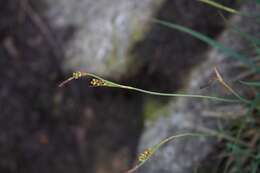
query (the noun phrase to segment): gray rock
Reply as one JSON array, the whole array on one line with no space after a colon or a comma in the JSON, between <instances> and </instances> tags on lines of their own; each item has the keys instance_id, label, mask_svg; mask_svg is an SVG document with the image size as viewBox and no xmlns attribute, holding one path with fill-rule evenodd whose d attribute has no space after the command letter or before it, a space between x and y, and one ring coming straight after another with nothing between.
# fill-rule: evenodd
<instances>
[{"instance_id":1,"label":"gray rock","mask_svg":"<svg viewBox=\"0 0 260 173\"><path fill-rule=\"evenodd\" d=\"M49 5L49 9L46 15L53 23L53 27L60 28L69 25L76 27L76 31L73 38L66 47L66 59L64 62L64 69L69 70L81 70L88 71L102 75L117 78L129 69L129 65L133 59L129 58L127 53L132 44L133 44L141 38L147 27L148 17L149 19L164 0L109 0L111 1L103 0L78 0L74 1L68 0L58 0L56 1L48 0Z\"/></svg>"},{"instance_id":2,"label":"gray rock","mask_svg":"<svg viewBox=\"0 0 260 173\"><path fill-rule=\"evenodd\" d=\"M159 118L154 122L147 122L145 131L142 136L139 148L141 153L146 148L150 147L158 143L167 137L186 132L211 132L219 126L222 126L221 117L230 118L235 118L231 115L243 115L244 107L239 105L228 103L205 100L192 99L188 98L179 98L170 102L167 108L156 113ZM159 149L151 159L141 168L136 172L151 173L189 173L194 171L194 168L202 162L214 148L214 144L218 144L214 138L192 137L184 137L171 142ZM214 67L217 67L226 80L230 82L239 78L244 78L251 71L244 68L243 64L227 56L215 49L214 48L206 54L207 58L202 64L192 71L188 85L186 89L185 93L208 95L220 95L224 96L228 94L219 84L213 84L209 89L199 90L200 86L208 82L212 75ZM218 40L223 44L236 50L246 52L250 55L253 55L254 49L250 48L248 43L243 39L231 28L227 28L221 35ZM242 31L258 37L260 32L260 28L255 19L239 16L233 16L230 22L234 25L239 27ZM248 13L253 13L260 10L260 6L257 6L253 3L247 3L242 6L241 11ZM238 92L244 93L243 87L240 86ZM233 87L237 88L235 84Z\"/></svg>"}]
</instances>

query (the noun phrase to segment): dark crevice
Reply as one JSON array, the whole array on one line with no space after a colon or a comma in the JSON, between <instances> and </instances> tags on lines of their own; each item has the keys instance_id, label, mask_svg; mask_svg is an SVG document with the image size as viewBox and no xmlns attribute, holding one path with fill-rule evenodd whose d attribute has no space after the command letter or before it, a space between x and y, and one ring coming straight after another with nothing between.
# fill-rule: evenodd
<instances>
[{"instance_id":1,"label":"dark crevice","mask_svg":"<svg viewBox=\"0 0 260 173\"><path fill-rule=\"evenodd\" d=\"M206 59L204 55L207 51L209 47L197 39L185 33L166 27L156 23L152 25L150 30L142 40L132 47L131 52L136 58L136 60L140 65L140 69L128 80L132 83L140 87L152 90L165 91L175 91L178 89L182 88L185 83L186 78L192 68ZM156 19L176 23L202 33L215 39L222 31L225 27L225 23L220 14L220 11L207 5L195 1L187 0L177 1L167 0L155 16ZM236 7L237 5L235 1L224 1L224 0L219 3L232 7ZM227 17L230 15L222 11L223 15Z\"/></svg>"}]
</instances>

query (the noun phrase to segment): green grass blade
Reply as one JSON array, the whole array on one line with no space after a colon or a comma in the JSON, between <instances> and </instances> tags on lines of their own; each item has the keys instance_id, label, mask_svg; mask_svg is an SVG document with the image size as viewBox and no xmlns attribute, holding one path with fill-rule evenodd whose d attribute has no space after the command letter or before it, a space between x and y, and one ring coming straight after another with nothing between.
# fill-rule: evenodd
<instances>
[{"instance_id":1,"label":"green grass blade","mask_svg":"<svg viewBox=\"0 0 260 173\"><path fill-rule=\"evenodd\" d=\"M223 5L213 1L209 0L197 0L206 4L214 7L225 11L231 13L236 14L240 13L238 11L229 7L227 7Z\"/></svg>"},{"instance_id":2,"label":"green grass blade","mask_svg":"<svg viewBox=\"0 0 260 173\"><path fill-rule=\"evenodd\" d=\"M173 97L183 97L196 98L207 99L216 101L231 102L236 103L240 103L238 102L242 103L243 102L235 99L233 99L223 98L215 96L196 95L192 94L188 94L174 93L166 93L156 92L145 90L142 89L129 86L125 86L121 85L120 88L123 88L136 91L141 92L147 94L160 96Z\"/></svg>"},{"instance_id":3,"label":"green grass blade","mask_svg":"<svg viewBox=\"0 0 260 173\"><path fill-rule=\"evenodd\" d=\"M257 18L259 17L259 13L255 14L246 14L248 13L239 12L239 11L229 7L223 5L219 3L212 0L197 0L199 1L213 7L224 11L232 14L235 14L247 17L253 17Z\"/></svg>"},{"instance_id":4,"label":"green grass blade","mask_svg":"<svg viewBox=\"0 0 260 173\"><path fill-rule=\"evenodd\" d=\"M196 31L190 29L186 27L168 22L155 19L154 18L154 22L170 28L175 29L182 32L186 33L208 44L213 47L218 49L224 53L228 56L235 59L240 61L251 68L255 71L259 73L260 71L260 70L253 61L252 61L246 56L242 54L237 52L234 50L230 48L225 47L225 46L211 38L203 34Z\"/></svg>"},{"instance_id":5,"label":"green grass blade","mask_svg":"<svg viewBox=\"0 0 260 173\"><path fill-rule=\"evenodd\" d=\"M240 81L240 83L250 86L255 87L260 87L260 81Z\"/></svg>"}]
</instances>

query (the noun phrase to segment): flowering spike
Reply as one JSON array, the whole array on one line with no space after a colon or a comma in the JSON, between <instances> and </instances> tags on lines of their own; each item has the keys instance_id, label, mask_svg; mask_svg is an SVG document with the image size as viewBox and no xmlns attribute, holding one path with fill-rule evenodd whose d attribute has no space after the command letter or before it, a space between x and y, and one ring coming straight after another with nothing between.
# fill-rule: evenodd
<instances>
[{"instance_id":1,"label":"flowering spike","mask_svg":"<svg viewBox=\"0 0 260 173\"><path fill-rule=\"evenodd\" d=\"M138 158L139 162L144 162L148 159L149 159L153 152L152 153L152 149L148 148L149 149L144 150L144 152L140 154Z\"/></svg>"},{"instance_id":2,"label":"flowering spike","mask_svg":"<svg viewBox=\"0 0 260 173\"><path fill-rule=\"evenodd\" d=\"M82 77L83 76L81 72L79 71L75 72L73 72L73 75L72 75L74 79L78 79Z\"/></svg>"},{"instance_id":3,"label":"flowering spike","mask_svg":"<svg viewBox=\"0 0 260 173\"><path fill-rule=\"evenodd\" d=\"M98 79L93 78L90 83L92 85L90 86L96 87L107 86L106 82L104 80Z\"/></svg>"}]
</instances>

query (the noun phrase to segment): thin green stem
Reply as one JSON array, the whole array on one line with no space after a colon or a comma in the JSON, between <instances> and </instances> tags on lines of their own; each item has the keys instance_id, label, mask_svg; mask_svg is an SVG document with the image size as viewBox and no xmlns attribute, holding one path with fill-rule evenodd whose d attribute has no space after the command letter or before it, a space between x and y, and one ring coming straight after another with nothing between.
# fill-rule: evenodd
<instances>
[{"instance_id":1,"label":"thin green stem","mask_svg":"<svg viewBox=\"0 0 260 173\"><path fill-rule=\"evenodd\" d=\"M156 144L150 148L149 147L149 152L150 152L148 156L142 161L138 161L140 162L131 169L126 172L127 173L131 173L135 171L139 168L144 164L145 164L146 161L150 159L157 150L163 145L177 138L186 137L188 136L195 137L212 136L210 135L205 134L189 133L182 133L184 134L174 135L169 137L160 142L161 143Z\"/></svg>"},{"instance_id":2,"label":"thin green stem","mask_svg":"<svg viewBox=\"0 0 260 173\"><path fill-rule=\"evenodd\" d=\"M213 136L211 135L205 134L189 133L184 133L182 134L171 136L165 139L159 143L152 147L152 150L156 151L157 150L163 145L177 138L189 136L194 137L200 137Z\"/></svg>"},{"instance_id":3,"label":"thin green stem","mask_svg":"<svg viewBox=\"0 0 260 173\"><path fill-rule=\"evenodd\" d=\"M171 97L184 97L195 98L208 99L217 101L230 102L236 103L240 102L239 100L235 99L229 99L220 97L212 96L198 95L192 94L188 94L172 93L165 93L149 91L133 87L127 86L125 86L121 88L123 88L130 89L128 90L133 90L144 93L152 95L164 96Z\"/></svg>"},{"instance_id":4,"label":"thin green stem","mask_svg":"<svg viewBox=\"0 0 260 173\"><path fill-rule=\"evenodd\" d=\"M247 17L254 18L258 19L259 18L259 14L257 13L253 14L249 14L247 13L241 12L232 8L225 6L212 0L197 0L199 1L206 4L211 6L225 11L230 13L239 15Z\"/></svg>"},{"instance_id":5,"label":"thin green stem","mask_svg":"<svg viewBox=\"0 0 260 173\"><path fill-rule=\"evenodd\" d=\"M227 7L223 5L213 1L209 0L197 0L199 1L209 5L215 7L219 9L221 9L228 12L235 14L236 14L240 13L236 10L229 7Z\"/></svg>"},{"instance_id":6,"label":"thin green stem","mask_svg":"<svg viewBox=\"0 0 260 173\"><path fill-rule=\"evenodd\" d=\"M60 84L59 86L63 86L68 82L69 82L74 79L78 79L80 78L89 76L97 79L101 81L104 85L100 86L103 87L109 87L120 88L124 89L131 90L147 94L160 96L173 97L184 97L193 98L208 99L216 101L219 101L233 103L238 103L242 100L224 98L220 97L212 96L199 95L191 94L170 93L167 93L155 92L129 86L115 83L108 80L106 80L96 75L91 73L79 72L75 72L76 75L71 77ZM100 87L99 85L98 87Z\"/></svg>"},{"instance_id":7,"label":"thin green stem","mask_svg":"<svg viewBox=\"0 0 260 173\"><path fill-rule=\"evenodd\" d=\"M132 90L147 94L160 96L173 97L184 97L195 98L208 99L217 101L230 102L236 103L240 102L239 100L235 99L229 99L220 97L212 96L199 95L191 94L187 94L173 93L169 93L155 92L142 89L129 86L113 83L115 86L112 87L122 88L125 89Z\"/></svg>"}]
</instances>

